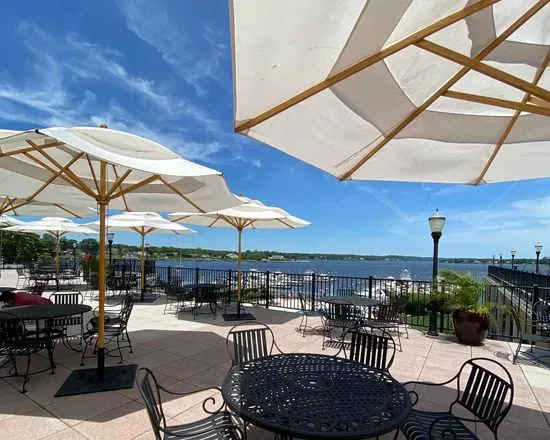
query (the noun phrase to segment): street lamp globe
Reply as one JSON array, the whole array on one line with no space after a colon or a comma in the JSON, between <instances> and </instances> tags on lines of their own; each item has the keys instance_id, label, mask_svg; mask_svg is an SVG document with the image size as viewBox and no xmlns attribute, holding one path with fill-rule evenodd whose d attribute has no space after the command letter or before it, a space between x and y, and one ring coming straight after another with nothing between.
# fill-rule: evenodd
<instances>
[{"instance_id":1,"label":"street lamp globe","mask_svg":"<svg viewBox=\"0 0 550 440\"><path fill-rule=\"evenodd\" d=\"M510 252L512 257L514 258L516 254L516 250L514 249L513 248Z\"/></svg>"},{"instance_id":2,"label":"street lamp globe","mask_svg":"<svg viewBox=\"0 0 550 440\"><path fill-rule=\"evenodd\" d=\"M540 243L540 242L536 244L535 247L536 254L540 254L543 248L543 247Z\"/></svg>"},{"instance_id":3,"label":"street lamp globe","mask_svg":"<svg viewBox=\"0 0 550 440\"><path fill-rule=\"evenodd\" d=\"M112 243L114 239L115 233L111 232L109 232L106 234L107 240L110 243Z\"/></svg>"},{"instance_id":4,"label":"street lamp globe","mask_svg":"<svg viewBox=\"0 0 550 440\"><path fill-rule=\"evenodd\" d=\"M430 216L429 221L429 225L432 233L441 234L444 227L446 218L436 209L436 211Z\"/></svg>"}]
</instances>

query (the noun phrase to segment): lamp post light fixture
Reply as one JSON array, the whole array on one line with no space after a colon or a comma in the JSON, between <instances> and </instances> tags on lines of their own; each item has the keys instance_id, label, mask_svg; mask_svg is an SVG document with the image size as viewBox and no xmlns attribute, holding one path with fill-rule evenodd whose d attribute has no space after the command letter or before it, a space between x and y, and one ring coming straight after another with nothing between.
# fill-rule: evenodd
<instances>
[{"instance_id":1,"label":"lamp post light fixture","mask_svg":"<svg viewBox=\"0 0 550 440\"><path fill-rule=\"evenodd\" d=\"M542 246L539 241L535 246L536 258L536 272L538 275L539 271L539 260L540 256L543 246Z\"/></svg>"},{"instance_id":2,"label":"lamp post light fixture","mask_svg":"<svg viewBox=\"0 0 550 440\"><path fill-rule=\"evenodd\" d=\"M516 251L517 250L513 249L510 251L511 255L511 264L513 270L514 268L514 261L516 253Z\"/></svg>"},{"instance_id":3,"label":"lamp post light fixture","mask_svg":"<svg viewBox=\"0 0 550 440\"><path fill-rule=\"evenodd\" d=\"M499 267L502 267L503 259L503 253L501 253L503 252L499 253Z\"/></svg>"},{"instance_id":4,"label":"lamp post light fixture","mask_svg":"<svg viewBox=\"0 0 550 440\"><path fill-rule=\"evenodd\" d=\"M438 247L439 243L445 223L445 217L437 210L429 217L429 224L433 241L433 258L432 277L433 285L432 294L437 292L438 259ZM429 328L427 334L429 336L438 336L437 329L437 312L438 306L433 300L429 312Z\"/></svg>"},{"instance_id":5,"label":"lamp post light fixture","mask_svg":"<svg viewBox=\"0 0 550 440\"><path fill-rule=\"evenodd\" d=\"M108 244L109 256L109 271L112 277L114 274L112 263L112 246L115 234L112 232L108 232L106 235Z\"/></svg>"}]
</instances>

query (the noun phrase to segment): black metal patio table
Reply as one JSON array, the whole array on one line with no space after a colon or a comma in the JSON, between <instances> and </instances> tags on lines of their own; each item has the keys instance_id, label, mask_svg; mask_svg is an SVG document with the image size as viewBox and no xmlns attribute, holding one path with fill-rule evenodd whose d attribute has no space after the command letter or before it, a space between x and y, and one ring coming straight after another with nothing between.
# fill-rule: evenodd
<instances>
[{"instance_id":1,"label":"black metal patio table","mask_svg":"<svg viewBox=\"0 0 550 440\"><path fill-rule=\"evenodd\" d=\"M377 436L397 429L410 414L412 406L409 395L402 385L387 372L342 358L324 355L295 353L265 357L233 367L224 380L222 387L223 396L228 406L247 422L287 438L314 439L364 439Z\"/></svg>"},{"instance_id":2,"label":"black metal patio table","mask_svg":"<svg viewBox=\"0 0 550 440\"><path fill-rule=\"evenodd\" d=\"M351 303L353 305L359 307L376 307L382 303L380 300L357 295L352 296L320 296L315 298L316 301L323 302L327 302L329 301L335 303L344 304L346 305Z\"/></svg>"},{"instance_id":3,"label":"black metal patio table","mask_svg":"<svg viewBox=\"0 0 550 440\"><path fill-rule=\"evenodd\" d=\"M11 307L0 310L0 318L7 319L14 316L24 321L41 320L49 320L83 314L91 310L91 306L82 304L47 304L43 305L35 305Z\"/></svg>"},{"instance_id":4,"label":"black metal patio table","mask_svg":"<svg viewBox=\"0 0 550 440\"><path fill-rule=\"evenodd\" d=\"M216 316L217 304L223 289L227 288L224 284L214 283L193 283L191 284L183 284L182 287L185 291L189 292L190 296L194 298L194 305L190 311L193 315L194 319L198 313L203 304L208 304L211 312Z\"/></svg>"}]
</instances>

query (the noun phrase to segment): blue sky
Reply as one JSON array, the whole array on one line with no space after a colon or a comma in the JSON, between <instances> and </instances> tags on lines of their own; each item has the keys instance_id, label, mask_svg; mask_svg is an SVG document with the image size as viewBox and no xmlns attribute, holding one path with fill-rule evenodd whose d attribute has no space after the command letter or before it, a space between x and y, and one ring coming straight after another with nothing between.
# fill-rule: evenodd
<instances>
[{"instance_id":1,"label":"blue sky","mask_svg":"<svg viewBox=\"0 0 550 440\"><path fill-rule=\"evenodd\" d=\"M151 138L173 149L185 157L224 172L231 190L282 208L313 223L311 227L295 231L253 231L245 235L243 248L288 251L384 254L430 255L432 247L427 218L438 207L448 218L440 248L441 256L474 256L487 257L516 248L520 257L533 255L533 245L540 240L550 253L550 242L545 243L550 231L550 186L547 179L476 187L386 182L338 182L335 178L264 145L234 134L232 128L233 103L227 2L220 0L184 1L162 1L156 0L75 2L34 0L22 2L7 2L0 17L0 38L4 53L0 63L0 128L24 129L48 126L96 125L104 121L112 128L122 129ZM148 240L153 244L174 244L186 247L231 248L236 245L236 234L231 230L199 229L199 234L182 237L155 235ZM117 233L116 241L137 244L137 235Z\"/></svg>"}]
</instances>

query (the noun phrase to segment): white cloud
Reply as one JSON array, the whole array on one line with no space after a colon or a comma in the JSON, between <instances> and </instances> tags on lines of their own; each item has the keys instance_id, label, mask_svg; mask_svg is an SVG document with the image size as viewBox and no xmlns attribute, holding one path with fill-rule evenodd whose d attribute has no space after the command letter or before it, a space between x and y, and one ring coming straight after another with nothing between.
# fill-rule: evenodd
<instances>
[{"instance_id":1,"label":"white cloud","mask_svg":"<svg viewBox=\"0 0 550 440\"><path fill-rule=\"evenodd\" d=\"M20 53L28 71L23 77L11 78L7 71L0 71L0 119L39 126L95 125L105 122L111 127L132 132L154 140L173 149L188 159L223 165L245 164L261 166L260 161L242 153L244 143L233 134L223 130L219 121L209 115L206 111L175 93L171 84L161 83L130 71L125 65L125 56L118 51L84 40L79 34L53 35L34 24L24 23L18 27L22 42L29 52ZM115 96L126 94L133 99L125 107L108 92L113 89L117 92Z\"/></svg>"},{"instance_id":2,"label":"white cloud","mask_svg":"<svg viewBox=\"0 0 550 440\"><path fill-rule=\"evenodd\" d=\"M200 47L204 50L198 50L189 44L189 37L183 33L183 28L182 24L171 19L170 15L165 6L152 0L128 0L117 2L125 18L129 30L156 49L165 61L189 84L194 88L198 95L206 95L205 83L211 79L224 86L222 81L217 72L226 47L221 41L219 34L209 28L205 28L201 35L194 33L192 42L196 45L199 39L204 43Z\"/></svg>"}]
</instances>

